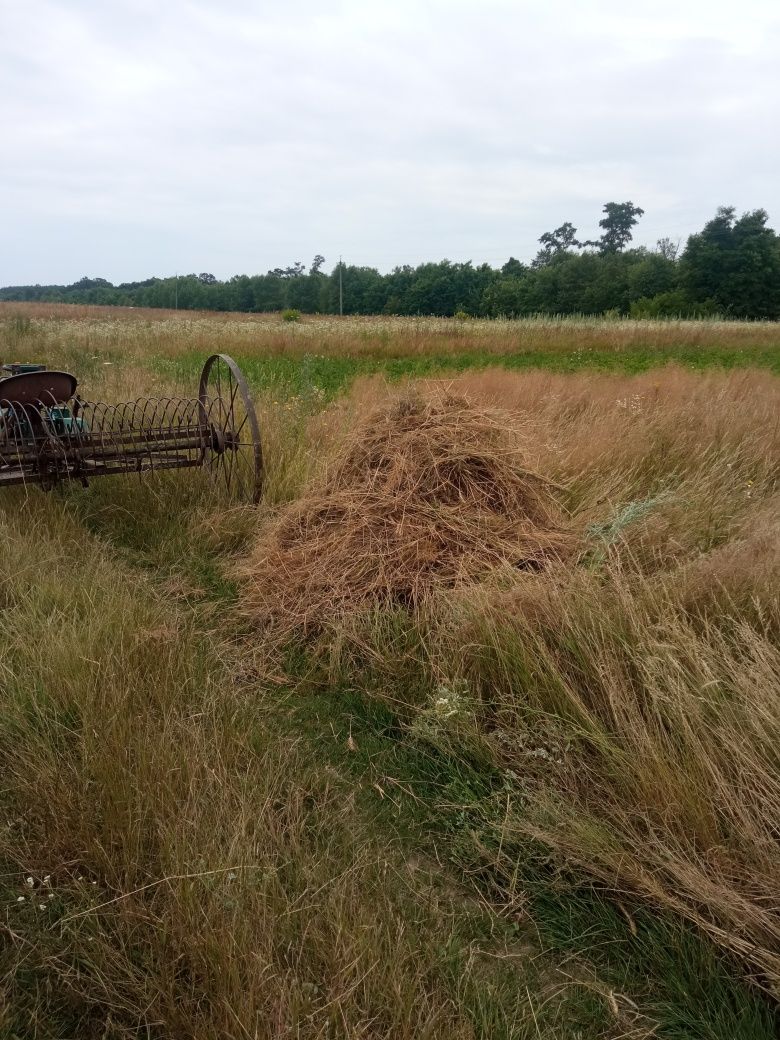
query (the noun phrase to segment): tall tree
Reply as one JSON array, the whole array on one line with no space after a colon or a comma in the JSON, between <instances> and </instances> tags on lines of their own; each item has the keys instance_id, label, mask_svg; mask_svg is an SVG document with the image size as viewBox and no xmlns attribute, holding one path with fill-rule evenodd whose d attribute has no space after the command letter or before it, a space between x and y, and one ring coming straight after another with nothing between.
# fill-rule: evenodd
<instances>
[{"instance_id":1,"label":"tall tree","mask_svg":"<svg viewBox=\"0 0 780 1040\"><path fill-rule=\"evenodd\" d=\"M577 229L570 222L566 222L553 231L545 233L538 239L542 247L533 262L534 267L543 267L550 263L556 258L563 255L572 249L581 247L582 243L578 242L576 238Z\"/></svg>"},{"instance_id":2,"label":"tall tree","mask_svg":"<svg viewBox=\"0 0 780 1040\"><path fill-rule=\"evenodd\" d=\"M587 242L583 244L596 246L602 255L614 254L623 250L632 239L632 230L645 210L635 205L630 201L622 203L608 202L603 207L604 216L599 222L599 226L604 230L599 240Z\"/></svg>"},{"instance_id":3,"label":"tall tree","mask_svg":"<svg viewBox=\"0 0 780 1040\"><path fill-rule=\"evenodd\" d=\"M702 231L689 237L681 262L683 282L691 297L697 301L713 300L723 312L741 318L780 318L780 237L768 226L768 215L764 209L747 212L737 219L735 207L720 207L713 219L706 224Z\"/></svg>"},{"instance_id":4,"label":"tall tree","mask_svg":"<svg viewBox=\"0 0 780 1040\"><path fill-rule=\"evenodd\" d=\"M520 261L513 257L510 257L508 261L501 267L501 274L506 277L521 277L526 270L526 266Z\"/></svg>"}]
</instances>

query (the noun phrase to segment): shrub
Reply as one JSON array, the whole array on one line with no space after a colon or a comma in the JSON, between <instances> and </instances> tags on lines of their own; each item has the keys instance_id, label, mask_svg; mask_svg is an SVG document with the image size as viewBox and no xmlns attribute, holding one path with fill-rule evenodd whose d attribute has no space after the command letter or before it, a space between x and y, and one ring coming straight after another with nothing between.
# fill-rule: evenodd
<instances>
[{"instance_id":1,"label":"shrub","mask_svg":"<svg viewBox=\"0 0 780 1040\"><path fill-rule=\"evenodd\" d=\"M635 319L650 318L665 318L692 319L717 316L718 311L717 305L711 299L699 302L693 301L684 290L678 289L658 294L652 297L643 297L631 304L630 311L630 316Z\"/></svg>"},{"instance_id":2,"label":"shrub","mask_svg":"<svg viewBox=\"0 0 780 1040\"><path fill-rule=\"evenodd\" d=\"M298 309L292 308L286 308L281 313L282 320L286 322L298 322L301 316L301 312Z\"/></svg>"}]
</instances>

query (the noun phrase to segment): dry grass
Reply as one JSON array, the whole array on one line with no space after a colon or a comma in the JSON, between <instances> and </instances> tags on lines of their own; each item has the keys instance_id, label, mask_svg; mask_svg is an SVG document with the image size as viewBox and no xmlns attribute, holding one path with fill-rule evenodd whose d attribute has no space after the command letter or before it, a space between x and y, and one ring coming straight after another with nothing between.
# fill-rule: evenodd
<instances>
[{"instance_id":1,"label":"dry grass","mask_svg":"<svg viewBox=\"0 0 780 1040\"><path fill-rule=\"evenodd\" d=\"M89 534L63 503L35 495L6 502L0 521L2 723L0 730L2 773L0 971L0 1033L7 1036L300 1038L448 1036L469 1040L485 1034L492 1013L505 1014L514 1034L531 1037L535 1016L520 988L503 1003L475 990L469 974L470 915L479 918L465 891L442 879L435 863L407 863L394 831L372 828L361 788L312 751L304 735L287 725L283 695L243 676L236 648L203 631L195 615L147 576L120 563L111 549ZM162 522L178 496L175 484L161 506L135 488L135 501ZM515 957L481 925L480 951ZM531 986L538 973L525 952L516 954Z\"/></svg>"},{"instance_id":2,"label":"dry grass","mask_svg":"<svg viewBox=\"0 0 780 1040\"><path fill-rule=\"evenodd\" d=\"M516 777L518 805L501 821L505 847L534 836L618 893L630 891L691 920L723 946L739 954L776 994L780 991L780 922L777 905L780 858L776 823L780 809L780 784L776 752L780 730L780 656L771 634L730 613L720 617L696 604L697 617L685 611L675 590L627 576L613 566L598 575L562 576L543 588L529 579L510 594L475 592L435 625L431 637L442 652L435 665L452 685L454 674L477 703L482 733L497 760ZM445 669L445 660L460 649L463 667ZM776 581L779 573L776 549L766 579ZM544 769L529 769L528 752L540 755ZM495 866L511 878L511 855ZM734 609L725 595L716 604L720 611ZM527 803L529 778L534 801Z\"/></svg>"},{"instance_id":3,"label":"dry grass","mask_svg":"<svg viewBox=\"0 0 780 1040\"><path fill-rule=\"evenodd\" d=\"M523 435L503 411L474 409L463 400L446 394L431 401L405 396L390 407L371 412L357 427L338 457L332 460L324 477L262 532L243 570L245 611L259 629L285 639L337 626L344 615L369 607L403 605L418 609L434 590L470 584L500 564L536 570L573 553L577 541L565 530L563 514L549 482L524 466Z\"/></svg>"},{"instance_id":4,"label":"dry grass","mask_svg":"<svg viewBox=\"0 0 780 1040\"><path fill-rule=\"evenodd\" d=\"M456 405L457 422L447 426L447 410L431 403L415 412L420 422L446 426L439 456L418 428L411 437L402 409L366 418L360 395L373 404L383 391L371 380L357 390L355 437L328 475L261 536L249 566L246 606L288 633L309 624L338 649L338 668L352 675L361 656L381 673L380 695L403 696L390 677L409 673L408 652L419 655L413 668L430 676L431 702L409 708L448 749L471 738L509 776L516 795L508 800L490 867L512 880L513 849L531 835L616 891L630 891L687 918L746 961L770 990L780 991L779 847L780 634L780 388L775 379L756 373L698 376L671 369L641 378L471 375L428 387L433 401L445 394L469 397L483 409L502 406L500 428L505 431L513 414L526 466L563 486L571 515L567 525L587 547L577 558L536 572L516 565L526 538L557 531L561 515L529 512L524 497L529 482L520 479L516 500L501 499L500 514L520 523L518 532L504 531L497 552L483 516L486 487L501 493L511 468L492 473L470 439L472 428L461 416L498 415ZM414 577L430 591L445 518L429 507L430 487L449 492L458 484L447 475L467 458L487 482L453 499L474 521L465 556L479 565L461 574L449 556L434 600L418 595ZM410 610L418 639L393 644L399 602Z\"/></svg>"},{"instance_id":5,"label":"dry grass","mask_svg":"<svg viewBox=\"0 0 780 1040\"><path fill-rule=\"evenodd\" d=\"M204 355L219 350L245 358L285 354L393 358L456 354L502 355L547 353L571 355L648 353L665 355L670 352L725 351L747 357L779 349L780 333L776 322L641 320L546 316L517 320L468 320L419 317L367 317L307 316L297 323L284 322L279 315L192 312L50 304L0 303L0 324L7 326L5 334L21 357L32 342L37 350L57 351L66 343L70 349L88 354L107 350L138 358Z\"/></svg>"},{"instance_id":6,"label":"dry grass","mask_svg":"<svg viewBox=\"0 0 780 1040\"><path fill-rule=\"evenodd\" d=\"M701 375L667 369L639 377L473 374L416 388L425 406L398 416L394 391L373 379L328 408L260 391L271 497L259 514L218 509L187 480L107 481L65 496L5 494L0 507L0 850L3 911L0 921L0 1034L48 1037L479 1037L650 1036L656 1026L632 1011L667 980L658 971L642 992L613 993L596 974L566 961L567 989L527 936L510 931L527 903L521 862L530 843L542 843L579 878L615 892L632 926L641 902L687 920L736 956L764 988L777 988L779 667L778 382L761 372ZM593 341L646 334L628 323L425 324L302 323L300 330L236 316L92 315L35 317L18 348L86 370L96 396L117 400L169 386L149 360L211 349L388 351L443 348L516 349L524 336L562 345L574 328ZM383 735L382 756L398 747L437 763L436 790L445 790L447 763L476 762L501 776L494 792L465 798L449 787L424 810L457 822L441 841L441 864L408 820L423 786L404 799L353 730L352 717L318 716L314 741L279 674L277 630L269 673L262 632L240 641L229 576L249 536L278 551L282 532L342 555L343 572L287 547L312 580L280 591L285 572L268 567L263 595L298 628L301 615L338 606L340 621L316 631L331 677L394 705L407 733ZM324 524L288 526L318 499L340 498L356 528L371 495L380 497L379 526L409 515L422 534L446 538L444 555L396 558L397 538L368 542L374 559ZM692 1026L683 1014L675 1035L735 1036L748 998L728 989ZM521 541L563 529L575 533L582 550L536 571L516 567ZM670 326L657 334L718 340L731 345L729 326ZM772 345L764 326L739 326L746 350ZM605 1013L580 1024L586 1001L574 978L586 978L588 991ZM699 1009L728 972L716 965ZM477 513L494 545L474 542ZM368 437L359 433L370 413L381 415ZM685 954L669 949L671 977ZM366 773L344 766L366 754ZM480 908L470 897L485 877Z\"/></svg>"}]
</instances>

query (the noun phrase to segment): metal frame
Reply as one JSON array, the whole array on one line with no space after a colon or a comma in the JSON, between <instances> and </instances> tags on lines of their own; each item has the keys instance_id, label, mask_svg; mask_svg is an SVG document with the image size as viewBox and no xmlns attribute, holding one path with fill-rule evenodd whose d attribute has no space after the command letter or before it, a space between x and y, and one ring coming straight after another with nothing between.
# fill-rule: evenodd
<instances>
[{"instance_id":1,"label":"metal frame","mask_svg":"<svg viewBox=\"0 0 780 1040\"><path fill-rule=\"evenodd\" d=\"M80 401L74 379L68 400L56 400L59 395L44 388L46 373L13 376L0 383L0 487L31 484L49 488L63 482L77 481L85 485L94 476L204 467L232 499L257 502L261 496L263 471L260 429L247 384L233 358L219 353L208 358L201 373L198 398L144 398L118 404Z\"/></svg>"}]
</instances>

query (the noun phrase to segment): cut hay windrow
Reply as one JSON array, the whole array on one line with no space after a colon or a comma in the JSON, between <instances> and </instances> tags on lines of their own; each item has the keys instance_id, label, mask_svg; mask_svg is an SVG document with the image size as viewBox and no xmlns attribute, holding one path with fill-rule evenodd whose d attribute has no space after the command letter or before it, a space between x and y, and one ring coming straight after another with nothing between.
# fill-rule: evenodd
<instances>
[{"instance_id":1,"label":"cut hay windrow","mask_svg":"<svg viewBox=\"0 0 780 1040\"><path fill-rule=\"evenodd\" d=\"M557 486L527 467L528 437L517 417L500 409L478 409L463 399L444 394L430 399L405 397L372 414L357 428L323 477L260 534L244 570L244 610L258 625L279 635L315 634L347 614L378 606L417 607L436 589L457 587L478 580L498 566L537 571L575 552L578 539L568 530Z\"/></svg>"}]
</instances>

